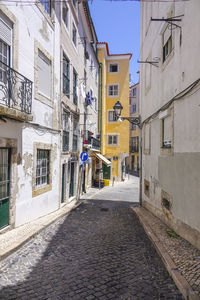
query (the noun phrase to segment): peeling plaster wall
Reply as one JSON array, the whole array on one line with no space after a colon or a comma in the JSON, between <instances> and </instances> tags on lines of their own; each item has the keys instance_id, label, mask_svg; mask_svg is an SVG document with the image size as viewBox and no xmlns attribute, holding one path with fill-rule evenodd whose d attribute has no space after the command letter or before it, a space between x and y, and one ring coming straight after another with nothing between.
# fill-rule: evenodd
<instances>
[{"instance_id":1,"label":"peeling plaster wall","mask_svg":"<svg viewBox=\"0 0 200 300\"><path fill-rule=\"evenodd\" d=\"M12 186L10 199L12 200L10 214L12 216L11 225L18 226L47 214L59 208L59 197L60 153L60 133L56 131L59 127L60 86L60 3L55 3L51 16L47 14L39 1L36 5L28 6L19 5L19 6L2 5L0 9L13 23L13 44L11 56L11 65L14 69L33 82L33 90L32 107L33 123L38 124L36 126L22 122L6 119L7 123L0 123L0 138L15 139L17 144L15 149L17 156L13 156L15 160L11 161L11 182ZM36 155L34 158L34 143L38 143L51 145L52 161L52 182L49 190L34 197L33 194L33 182L35 179L35 172L34 165L36 162ZM37 78L38 68L37 64L38 48L42 50L44 54L51 58L52 86L51 99L46 99L42 95L38 98L38 83ZM46 129L42 129L40 126L49 127ZM36 44L38 47L36 52ZM55 130L51 131L48 128Z\"/></svg>"},{"instance_id":2,"label":"peeling plaster wall","mask_svg":"<svg viewBox=\"0 0 200 300\"><path fill-rule=\"evenodd\" d=\"M42 216L47 214L59 208L59 183L58 185L59 177L59 135L57 134L46 133L43 135L41 135L41 131L31 128L27 128L23 130L23 136L22 163L19 167L18 172L18 185L19 187L16 205L16 226L18 226ZM51 170L52 168L52 189L49 191L39 195L35 197L32 197L33 180L35 180L35 172L33 159L34 155L34 143L48 144L52 144L52 159L50 163L52 163ZM33 137L30 139L29 137Z\"/></svg>"}]
</instances>

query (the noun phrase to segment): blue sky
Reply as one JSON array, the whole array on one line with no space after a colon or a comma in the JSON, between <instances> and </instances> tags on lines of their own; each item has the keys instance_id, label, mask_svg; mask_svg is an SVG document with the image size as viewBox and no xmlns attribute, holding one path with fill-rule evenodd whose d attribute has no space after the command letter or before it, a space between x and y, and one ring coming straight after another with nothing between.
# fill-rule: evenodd
<instances>
[{"instance_id":1,"label":"blue sky","mask_svg":"<svg viewBox=\"0 0 200 300\"><path fill-rule=\"evenodd\" d=\"M139 58L140 44L140 6L139 2L135 1L120 1L98 0L89 1L90 11L95 27L99 42L108 42L109 50L111 54L120 53L131 53L133 54L132 58L130 62L130 69L132 84L138 82L138 76L137 72L140 66L137 62Z\"/></svg>"}]
</instances>

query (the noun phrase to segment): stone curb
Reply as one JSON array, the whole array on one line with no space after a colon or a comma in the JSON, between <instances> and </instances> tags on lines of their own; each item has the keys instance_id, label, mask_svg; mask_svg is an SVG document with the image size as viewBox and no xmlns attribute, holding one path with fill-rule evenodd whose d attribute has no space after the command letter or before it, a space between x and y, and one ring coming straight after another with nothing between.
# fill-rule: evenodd
<instances>
[{"instance_id":1,"label":"stone curb","mask_svg":"<svg viewBox=\"0 0 200 300\"><path fill-rule=\"evenodd\" d=\"M44 222L45 224L38 225L39 229L35 229L34 232L33 232L26 236L22 239L20 241L16 242L6 249L5 251L3 250L0 256L0 262L10 255L16 251L26 243L30 240L36 236L43 230L58 220L59 218L65 216L63 215L68 215L72 211L82 204L83 201L79 200L80 202L77 203L67 211L65 211L58 215L52 220Z\"/></svg>"},{"instance_id":2,"label":"stone curb","mask_svg":"<svg viewBox=\"0 0 200 300\"><path fill-rule=\"evenodd\" d=\"M165 248L162 244L157 236L155 235L150 226L145 220L143 216L142 208L138 207L131 207L138 217L141 224L154 245L158 253L165 265L170 275L173 279L180 292L181 292L185 300L200 300L200 297L194 292L192 288L180 272L168 253Z\"/></svg>"}]
</instances>

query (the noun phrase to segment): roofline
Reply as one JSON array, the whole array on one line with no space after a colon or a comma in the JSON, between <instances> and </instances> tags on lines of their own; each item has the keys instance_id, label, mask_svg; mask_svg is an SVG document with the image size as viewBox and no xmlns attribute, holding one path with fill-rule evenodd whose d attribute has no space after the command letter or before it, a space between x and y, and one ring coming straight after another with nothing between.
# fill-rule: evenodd
<instances>
[{"instance_id":1,"label":"roofline","mask_svg":"<svg viewBox=\"0 0 200 300\"><path fill-rule=\"evenodd\" d=\"M129 89L130 89L134 87L140 83L139 80L138 82L129 87Z\"/></svg>"},{"instance_id":2,"label":"roofline","mask_svg":"<svg viewBox=\"0 0 200 300\"><path fill-rule=\"evenodd\" d=\"M110 56L108 57L113 56L111 57L118 56L129 56L129 59L131 59L132 55L132 53L127 53L121 54L123 53L119 54L110 54L109 51L108 43L106 42L98 42L97 45L98 48L98 45L104 45L105 49L106 47L107 56Z\"/></svg>"}]
</instances>

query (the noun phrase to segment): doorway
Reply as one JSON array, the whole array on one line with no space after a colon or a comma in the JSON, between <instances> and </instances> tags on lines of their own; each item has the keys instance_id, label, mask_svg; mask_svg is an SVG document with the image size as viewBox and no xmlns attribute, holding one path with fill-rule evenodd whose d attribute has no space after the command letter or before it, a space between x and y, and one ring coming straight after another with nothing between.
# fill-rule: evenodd
<instances>
[{"instance_id":1,"label":"doorway","mask_svg":"<svg viewBox=\"0 0 200 300\"><path fill-rule=\"evenodd\" d=\"M8 225L9 225L9 206L10 188L10 167L11 149L9 148L0 148L0 229Z\"/></svg>"},{"instance_id":2,"label":"doorway","mask_svg":"<svg viewBox=\"0 0 200 300\"><path fill-rule=\"evenodd\" d=\"M74 175L75 167L74 162L71 162L71 167L70 182L70 191L69 195L70 197L74 196L74 192L75 178L75 173Z\"/></svg>"}]
</instances>

